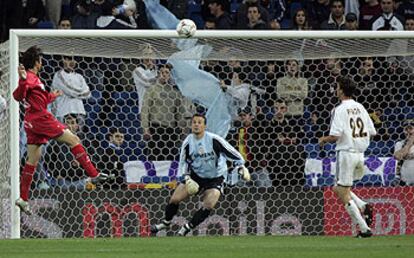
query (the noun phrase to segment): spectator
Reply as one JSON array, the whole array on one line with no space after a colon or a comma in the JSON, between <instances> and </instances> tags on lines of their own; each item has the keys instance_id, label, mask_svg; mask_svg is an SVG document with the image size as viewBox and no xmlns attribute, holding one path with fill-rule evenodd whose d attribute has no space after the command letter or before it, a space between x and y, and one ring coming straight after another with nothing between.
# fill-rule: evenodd
<instances>
[{"instance_id":1,"label":"spectator","mask_svg":"<svg viewBox=\"0 0 414 258\"><path fill-rule=\"evenodd\" d=\"M374 17L372 21L372 27L371 25L372 30L404 30L404 23L403 18L398 15L394 13L395 0L381 0L381 5L382 13L378 16Z\"/></svg>"},{"instance_id":2,"label":"spectator","mask_svg":"<svg viewBox=\"0 0 414 258\"><path fill-rule=\"evenodd\" d=\"M414 121L413 119L405 121L404 126L405 140L398 141L395 146L394 157L401 163L402 163L398 173L401 178L402 185L414 185Z\"/></svg>"},{"instance_id":3,"label":"spectator","mask_svg":"<svg viewBox=\"0 0 414 258\"><path fill-rule=\"evenodd\" d=\"M64 17L59 21L58 25L58 29L71 29L71 22L69 18L65 17Z\"/></svg>"},{"instance_id":4,"label":"spectator","mask_svg":"<svg viewBox=\"0 0 414 258\"><path fill-rule=\"evenodd\" d=\"M414 16L407 16L405 22L405 30L410 31L414 31Z\"/></svg>"},{"instance_id":5,"label":"spectator","mask_svg":"<svg viewBox=\"0 0 414 258\"><path fill-rule=\"evenodd\" d=\"M231 29L232 27L232 19L230 15L226 10L225 12L225 1L227 0L210 0L210 2L208 5L210 12L215 18L216 29Z\"/></svg>"},{"instance_id":6,"label":"spectator","mask_svg":"<svg viewBox=\"0 0 414 258\"><path fill-rule=\"evenodd\" d=\"M356 14L352 13L348 13L345 17L345 30L358 30L358 22Z\"/></svg>"},{"instance_id":7,"label":"spectator","mask_svg":"<svg viewBox=\"0 0 414 258\"><path fill-rule=\"evenodd\" d=\"M154 60L151 58L155 56L151 48L147 48L144 54L147 58L143 59L141 65L136 68L133 72L133 77L137 92L138 92L138 97L139 113L141 112L145 94L150 87L155 84L157 76L157 72Z\"/></svg>"},{"instance_id":8,"label":"spectator","mask_svg":"<svg viewBox=\"0 0 414 258\"><path fill-rule=\"evenodd\" d=\"M254 5L258 6L258 9L261 16L261 19L267 24L269 24L271 20L268 12L264 7L260 5L259 0L244 0L239 6L235 15L234 26L236 29L240 29L247 28L248 22L248 8L250 5Z\"/></svg>"},{"instance_id":9,"label":"spectator","mask_svg":"<svg viewBox=\"0 0 414 258\"><path fill-rule=\"evenodd\" d=\"M113 189L126 188L124 168L123 167L123 163L121 160L125 147L125 133L123 129L117 128L110 128L108 136L108 141L109 141L107 146L102 146L98 150L99 158L98 156L97 168L102 172L106 173L111 176L112 179L104 183L102 187L109 189Z\"/></svg>"},{"instance_id":10,"label":"spectator","mask_svg":"<svg viewBox=\"0 0 414 258\"><path fill-rule=\"evenodd\" d=\"M176 18L180 20L186 17L187 13L187 0L160 0L161 4L165 6L171 13L175 15Z\"/></svg>"},{"instance_id":11,"label":"spectator","mask_svg":"<svg viewBox=\"0 0 414 258\"><path fill-rule=\"evenodd\" d=\"M23 0L4 0L0 1L0 43L1 43L9 39L9 30L13 28L19 28L23 25L21 23L23 10L23 6L21 2Z\"/></svg>"},{"instance_id":12,"label":"spectator","mask_svg":"<svg viewBox=\"0 0 414 258\"><path fill-rule=\"evenodd\" d=\"M401 61L401 65L403 69L404 68L406 73L409 74L409 80L411 80L412 81L414 77L414 57L412 56L403 56L405 57L400 57ZM414 16L407 16L405 20L405 30L408 31L414 31ZM409 45L405 46L408 47L408 46Z\"/></svg>"},{"instance_id":13,"label":"spectator","mask_svg":"<svg viewBox=\"0 0 414 258\"><path fill-rule=\"evenodd\" d=\"M129 1L134 1L135 3L136 10L134 16L135 14L135 20L138 28L141 29L150 29L146 13L146 7L144 1L145 0L131 0Z\"/></svg>"},{"instance_id":14,"label":"spectator","mask_svg":"<svg viewBox=\"0 0 414 258\"><path fill-rule=\"evenodd\" d=\"M382 12L381 5L380 5L378 0L366 0L366 2L360 9L359 24L359 28L362 30L371 30L371 23L373 18L379 16Z\"/></svg>"},{"instance_id":15,"label":"spectator","mask_svg":"<svg viewBox=\"0 0 414 258\"><path fill-rule=\"evenodd\" d=\"M38 23L43 20L45 19L45 8L43 4L42 0L22 0L23 13L22 18L22 28L36 28Z\"/></svg>"},{"instance_id":16,"label":"spectator","mask_svg":"<svg viewBox=\"0 0 414 258\"><path fill-rule=\"evenodd\" d=\"M61 17L62 4L63 0L44 0L45 5L47 13L47 16L54 25L55 26L60 23Z\"/></svg>"},{"instance_id":17,"label":"spectator","mask_svg":"<svg viewBox=\"0 0 414 258\"><path fill-rule=\"evenodd\" d=\"M253 185L259 187L271 187L272 183L269 177L269 173L267 167L268 163L267 161L270 156L268 147L271 143L271 141L265 133L262 125L257 121L255 116L253 115L250 107L246 107L246 108L239 110L239 120L235 122L236 130L231 141L228 142L237 149L243 157L246 162L245 165L252 173L252 177ZM242 186L246 183L239 181L238 185Z\"/></svg>"},{"instance_id":18,"label":"spectator","mask_svg":"<svg viewBox=\"0 0 414 258\"><path fill-rule=\"evenodd\" d=\"M273 117L266 127L264 132L268 135L269 139L274 139L273 144L269 145L272 156L269 163L269 168L272 168L271 177L274 186L301 185L305 184L304 174L305 156L304 149L301 142L304 137L304 132L301 120L287 118L286 115L288 108L285 101L281 99L275 101L274 107L275 112Z\"/></svg>"},{"instance_id":19,"label":"spectator","mask_svg":"<svg viewBox=\"0 0 414 258\"><path fill-rule=\"evenodd\" d=\"M414 16L414 0L406 0L399 4L399 5L397 9L396 13L402 17L413 16Z\"/></svg>"},{"instance_id":20,"label":"spectator","mask_svg":"<svg viewBox=\"0 0 414 258\"><path fill-rule=\"evenodd\" d=\"M308 144L309 143L317 144L318 143L318 139L324 135L329 132L329 128L327 124L324 123L317 112L313 112L305 127L306 140Z\"/></svg>"},{"instance_id":21,"label":"spectator","mask_svg":"<svg viewBox=\"0 0 414 258\"><path fill-rule=\"evenodd\" d=\"M100 5L102 10L102 15L98 17L96 24L96 29L136 29L137 25L135 20L133 16L135 11L137 11L129 7L122 6L122 7L117 6L117 4L110 1L105 1ZM128 20L128 22L121 19L116 18L117 15L125 16Z\"/></svg>"},{"instance_id":22,"label":"spectator","mask_svg":"<svg viewBox=\"0 0 414 258\"><path fill-rule=\"evenodd\" d=\"M363 58L358 73L354 77L354 81L357 83L358 87L355 97L357 101L361 103L365 106L375 103L383 102L382 96L386 94L380 94L379 89L381 83L381 77L376 71L374 65L374 61L372 57Z\"/></svg>"},{"instance_id":23,"label":"spectator","mask_svg":"<svg viewBox=\"0 0 414 258\"><path fill-rule=\"evenodd\" d=\"M309 22L307 18L306 11L303 9L298 9L295 13L293 19L292 23L293 23L292 29L295 30L310 30L311 28L309 24Z\"/></svg>"},{"instance_id":24,"label":"spectator","mask_svg":"<svg viewBox=\"0 0 414 258\"><path fill-rule=\"evenodd\" d=\"M304 6L306 7L304 8L308 13L308 17L311 24L309 25L314 29L319 29L322 22L329 19L331 11L330 6L329 0L316 0L312 1L305 1Z\"/></svg>"},{"instance_id":25,"label":"spectator","mask_svg":"<svg viewBox=\"0 0 414 258\"><path fill-rule=\"evenodd\" d=\"M96 27L96 22L100 12L101 12L100 6L101 2L96 1L93 3L89 1L85 0L81 0L76 4L75 13L72 18L72 28L75 29L95 29Z\"/></svg>"},{"instance_id":26,"label":"spectator","mask_svg":"<svg viewBox=\"0 0 414 258\"><path fill-rule=\"evenodd\" d=\"M249 21L247 17L247 8L251 5L256 5L259 9L260 15L262 19L266 24L270 24L270 19L268 11L262 6L260 5L259 0L244 0L239 6L234 17L234 27L237 29L241 29L246 28Z\"/></svg>"},{"instance_id":27,"label":"spectator","mask_svg":"<svg viewBox=\"0 0 414 258\"><path fill-rule=\"evenodd\" d=\"M84 177L84 172L79 162L75 159L74 155L70 152L70 147L65 144L61 144L56 141L51 141L48 146L47 150L44 154L44 158L46 166L50 175L56 180L56 186L64 189L68 189L73 187L79 190L85 189L86 180ZM76 118L76 115L69 114L64 117L63 121L68 128L73 134L78 135L79 133L79 125ZM88 141L83 141L82 141L84 145Z\"/></svg>"},{"instance_id":28,"label":"spectator","mask_svg":"<svg viewBox=\"0 0 414 258\"><path fill-rule=\"evenodd\" d=\"M278 79L277 82L277 96L284 99L286 101L288 108L286 115L293 116L299 118L303 116L304 108L304 101L308 94L308 81L304 78L300 76L300 69L299 64L297 60L292 59L287 61L285 66L286 76Z\"/></svg>"},{"instance_id":29,"label":"spectator","mask_svg":"<svg viewBox=\"0 0 414 258\"><path fill-rule=\"evenodd\" d=\"M216 26L215 19L211 18L207 18L205 21L204 25L204 29L207 30L211 30L216 29Z\"/></svg>"},{"instance_id":30,"label":"spectator","mask_svg":"<svg viewBox=\"0 0 414 258\"><path fill-rule=\"evenodd\" d=\"M171 83L170 70L170 66L164 65L159 70L158 80L156 84L152 86L145 94L141 114L141 124L144 131L143 137L147 142L147 146L144 152L149 160L175 160L179 152L178 147L180 137L185 133L184 130L189 122L188 118L191 118L191 105Z\"/></svg>"},{"instance_id":31,"label":"spectator","mask_svg":"<svg viewBox=\"0 0 414 258\"><path fill-rule=\"evenodd\" d=\"M330 5L330 9L331 11L328 19L322 22L321 26L320 24L321 29L326 30L341 30L345 28L344 4L343 0L332 0Z\"/></svg>"},{"instance_id":32,"label":"spectator","mask_svg":"<svg viewBox=\"0 0 414 258\"><path fill-rule=\"evenodd\" d=\"M78 121L80 128L80 133L82 133L86 114L83 102L83 100L89 98L91 95L90 90L83 76L75 71L77 63L73 57L63 56L62 59L63 65L63 69L58 72L54 75L51 87L54 89L63 91L63 95L54 102L53 105L54 113L57 118L62 121L65 116L69 114L74 114Z\"/></svg>"},{"instance_id":33,"label":"spectator","mask_svg":"<svg viewBox=\"0 0 414 258\"><path fill-rule=\"evenodd\" d=\"M338 102L335 96L336 88L336 81L339 76L343 73L341 60L334 58L325 59L323 64L321 64L318 70L323 71L321 74L314 73L314 77L316 74L317 81L310 95L311 97L311 103L310 112L316 112L319 116L326 124L330 124L330 112L335 106Z\"/></svg>"},{"instance_id":34,"label":"spectator","mask_svg":"<svg viewBox=\"0 0 414 258\"><path fill-rule=\"evenodd\" d=\"M270 142L265 142L267 136L264 132L264 129L255 118L250 107L247 107L238 111L239 119L235 123L236 131L231 142L242 155L246 162L246 166L252 168L254 172L254 170L258 168L259 164L265 162L265 158L268 153L267 149Z\"/></svg>"},{"instance_id":35,"label":"spectator","mask_svg":"<svg viewBox=\"0 0 414 258\"><path fill-rule=\"evenodd\" d=\"M258 5L262 6L267 12L269 15L269 22L274 20L275 21L280 22L284 19L285 13L287 9L286 1L284 0L260 0L260 2Z\"/></svg>"},{"instance_id":36,"label":"spectator","mask_svg":"<svg viewBox=\"0 0 414 258\"><path fill-rule=\"evenodd\" d=\"M266 23L261 19L261 14L257 5L251 4L248 8L247 14L248 22L246 29L261 30L266 29L268 28Z\"/></svg>"}]
</instances>

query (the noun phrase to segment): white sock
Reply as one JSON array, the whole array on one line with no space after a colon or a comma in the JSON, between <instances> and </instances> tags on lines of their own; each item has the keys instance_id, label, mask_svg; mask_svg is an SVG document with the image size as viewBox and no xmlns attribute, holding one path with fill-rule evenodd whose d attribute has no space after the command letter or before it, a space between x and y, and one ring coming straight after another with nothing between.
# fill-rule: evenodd
<instances>
[{"instance_id":1,"label":"white sock","mask_svg":"<svg viewBox=\"0 0 414 258\"><path fill-rule=\"evenodd\" d=\"M345 208L350 216L351 216L352 221L356 224L358 224L361 231L364 232L365 232L370 229L367 225L361 214L361 213L356 204L354 201L355 200L350 200L348 204L345 205Z\"/></svg>"},{"instance_id":2,"label":"white sock","mask_svg":"<svg viewBox=\"0 0 414 258\"><path fill-rule=\"evenodd\" d=\"M351 191L350 190L350 194L351 198L355 203L360 210L362 210L366 207L364 206L368 203L365 202L356 195Z\"/></svg>"}]
</instances>

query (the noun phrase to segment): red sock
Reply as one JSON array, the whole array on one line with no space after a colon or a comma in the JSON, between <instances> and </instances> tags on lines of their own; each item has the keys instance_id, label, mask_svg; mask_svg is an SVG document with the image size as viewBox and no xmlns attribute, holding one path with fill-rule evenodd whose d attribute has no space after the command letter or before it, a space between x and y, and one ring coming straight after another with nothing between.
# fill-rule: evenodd
<instances>
[{"instance_id":1,"label":"red sock","mask_svg":"<svg viewBox=\"0 0 414 258\"><path fill-rule=\"evenodd\" d=\"M74 146L71 150L76 159L80 164L85 171L88 176L93 178L97 176L98 174L98 172L94 166L89 158L89 157L85 150L81 144L77 144L79 145Z\"/></svg>"},{"instance_id":2,"label":"red sock","mask_svg":"<svg viewBox=\"0 0 414 258\"><path fill-rule=\"evenodd\" d=\"M31 183L32 183L33 175L36 169L37 165L32 165L28 163L26 163L23 169L20 179L20 199L21 197L24 201L28 201L29 194Z\"/></svg>"}]
</instances>

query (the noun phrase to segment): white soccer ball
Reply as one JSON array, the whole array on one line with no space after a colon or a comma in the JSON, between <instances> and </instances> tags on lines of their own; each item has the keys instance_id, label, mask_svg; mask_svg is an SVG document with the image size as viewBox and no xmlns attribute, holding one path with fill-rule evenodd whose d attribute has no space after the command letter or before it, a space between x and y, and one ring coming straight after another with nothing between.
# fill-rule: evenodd
<instances>
[{"instance_id":1,"label":"white soccer ball","mask_svg":"<svg viewBox=\"0 0 414 258\"><path fill-rule=\"evenodd\" d=\"M182 37L193 37L197 29L196 25L192 20L188 19L181 19L176 28L176 30L179 36Z\"/></svg>"}]
</instances>

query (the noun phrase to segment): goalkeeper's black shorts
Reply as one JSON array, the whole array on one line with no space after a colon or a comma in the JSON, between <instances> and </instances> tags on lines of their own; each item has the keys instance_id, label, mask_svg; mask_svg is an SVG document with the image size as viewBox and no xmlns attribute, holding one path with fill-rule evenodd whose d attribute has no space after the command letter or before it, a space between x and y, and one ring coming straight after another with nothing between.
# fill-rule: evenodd
<instances>
[{"instance_id":1,"label":"goalkeeper's black shorts","mask_svg":"<svg viewBox=\"0 0 414 258\"><path fill-rule=\"evenodd\" d=\"M210 189L217 189L223 194L224 181L224 177L222 176L214 178L202 178L193 172L191 172L190 175L191 179L198 183L199 187L199 191L198 194L203 193L205 190ZM184 178L182 182L183 183L185 183Z\"/></svg>"}]
</instances>

